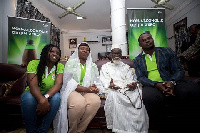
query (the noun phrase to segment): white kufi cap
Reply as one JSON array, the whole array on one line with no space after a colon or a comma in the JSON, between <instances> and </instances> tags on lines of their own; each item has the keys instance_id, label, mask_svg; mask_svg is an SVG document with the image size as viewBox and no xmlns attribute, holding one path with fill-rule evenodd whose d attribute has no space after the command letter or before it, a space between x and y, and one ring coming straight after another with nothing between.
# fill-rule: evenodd
<instances>
[{"instance_id":1,"label":"white kufi cap","mask_svg":"<svg viewBox=\"0 0 200 133\"><path fill-rule=\"evenodd\" d=\"M115 48L117 48L121 49L121 48L120 44L113 44L111 50Z\"/></svg>"}]
</instances>

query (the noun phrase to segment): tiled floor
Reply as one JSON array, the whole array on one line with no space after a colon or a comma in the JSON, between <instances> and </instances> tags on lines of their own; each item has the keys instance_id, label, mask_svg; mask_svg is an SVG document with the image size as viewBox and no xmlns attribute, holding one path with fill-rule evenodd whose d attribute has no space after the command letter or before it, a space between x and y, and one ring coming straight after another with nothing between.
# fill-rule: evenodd
<instances>
[{"instance_id":1,"label":"tiled floor","mask_svg":"<svg viewBox=\"0 0 200 133\"><path fill-rule=\"evenodd\" d=\"M108 130L104 129L106 130L94 129L89 129L84 133L114 133L110 130ZM1 130L0 133L26 133L24 128L21 128L17 129L13 131L9 131ZM155 130L150 130L149 133L159 133L159 131ZM51 129L47 132L49 133L53 133L53 130Z\"/></svg>"}]
</instances>

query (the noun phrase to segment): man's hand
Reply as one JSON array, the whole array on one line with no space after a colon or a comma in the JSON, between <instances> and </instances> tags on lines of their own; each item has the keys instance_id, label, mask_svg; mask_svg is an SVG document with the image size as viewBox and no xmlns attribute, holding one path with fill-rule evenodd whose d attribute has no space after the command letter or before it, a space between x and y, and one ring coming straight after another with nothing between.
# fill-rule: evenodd
<instances>
[{"instance_id":1,"label":"man's hand","mask_svg":"<svg viewBox=\"0 0 200 133\"><path fill-rule=\"evenodd\" d=\"M45 98L43 98L39 101L38 102L37 108L36 111L38 115L43 115L47 113L50 109L50 105L47 98L43 97Z\"/></svg>"},{"instance_id":2,"label":"man's hand","mask_svg":"<svg viewBox=\"0 0 200 133\"><path fill-rule=\"evenodd\" d=\"M163 93L165 93L166 92L165 87L165 85L163 83L159 82L155 84L155 87L158 89Z\"/></svg>"},{"instance_id":3,"label":"man's hand","mask_svg":"<svg viewBox=\"0 0 200 133\"><path fill-rule=\"evenodd\" d=\"M165 86L166 90L169 90L167 91L166 91L165 95L168 96L175 96L173 92L174 92L174 84L173 86L172 82L168 81L164 81L163 83Z\"/></svg>"},{"instance_id":4,"label":"man's hand","mask_svg":"<svg viewBox=\"0 0 200 133\"><path fill-rule=\"evenodd\" d=\"M136 81L137 82L133 82L129 84L127 84L127 88L129 88L129 91L132 91L136 89L137 85L138 82Z\"/></svg>"},{"instance_id":5,"label":"man's hand","mask_svg":"<svg viewBox=\"0 0 200 133\"><path fill-rule=\"evenodd\" d=\"M109 89L110 88L115 90L122 89L118 86L117 86L113 83L113 79L111 78Z\"/></svg>"},{"instance_id":6,"label":"man's hand","mask_svg":"<svg viewBox=\"0 0 200 133\"><path fill-rule=\"evenodd\" d=\"M155 87L159 89L161 92L165 94L165 96L174 96L173 89L174 91L174 85L169 81L165 81L161 83L156 83Z\"/></svg>"}]
</instances>

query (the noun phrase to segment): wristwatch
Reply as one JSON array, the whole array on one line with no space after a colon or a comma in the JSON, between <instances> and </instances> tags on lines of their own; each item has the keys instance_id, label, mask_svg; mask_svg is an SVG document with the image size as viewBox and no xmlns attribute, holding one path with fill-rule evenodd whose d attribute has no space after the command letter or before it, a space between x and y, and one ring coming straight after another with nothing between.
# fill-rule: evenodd
<instances>
[{"instance_id":1,"label":"wristwatch","mask_svg":"<svg viewBox=\"0 0 200 133\"><path fill-rule=\"evenodd\" d=\"M175 87L176 83L175 81L174 81L170 81Z\"/></svg>"},{"instance_id":2,"label":"wristwatch","mask_svg":"<svg viewBox=\"0 0 200 133\"><path fill-rule=\"evenodd\" d=\"M44 97L48 99L49 99L50 95L49 94L45 94Z\"/></svg>"}]
</instances>

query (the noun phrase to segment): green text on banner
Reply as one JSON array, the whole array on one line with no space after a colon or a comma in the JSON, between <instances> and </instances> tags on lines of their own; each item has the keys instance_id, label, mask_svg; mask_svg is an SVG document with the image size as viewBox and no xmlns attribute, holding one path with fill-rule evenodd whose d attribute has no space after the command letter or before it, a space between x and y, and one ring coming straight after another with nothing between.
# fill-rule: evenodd
<instances>
[{"instance_id":1,"label":"green text on banner","mask_svg":"<svg viewBox=\"0 0 200 133\"><path fill-rule=\"evenodd\" d=\"M127 9L128 21L128 36L129 52L129 56L132 60L133 59L140 53L141 53L141 48L139 47L138 38L142 33L149 32L152 36L154 38L155 44L158 47L168 47L167 40L165 25L165 9L163 8L152 9L152 8L129 8Z\"/></svg>"},{"instance_id":2,"label":"green text on banner","mask_svg":"<svg viewBox=\"0 0 200 133\"><path fill-rule=\"evenodd\" d=\"M25 18L9 17L8 18L8 51L7 60L8 64L22 64L23 62L23 60L28 60L36 58L39 59L42 49L45 45L50 43L50 30L51 24L50 22L35 20L30 20ZM27 51L33 51L31 54L31 55L26 54Z\"/></svg>"}]
</instances>

